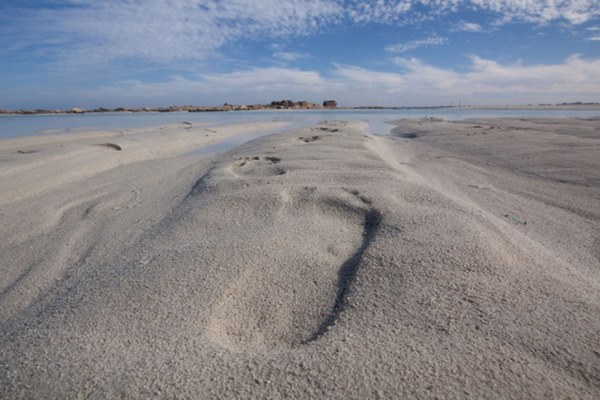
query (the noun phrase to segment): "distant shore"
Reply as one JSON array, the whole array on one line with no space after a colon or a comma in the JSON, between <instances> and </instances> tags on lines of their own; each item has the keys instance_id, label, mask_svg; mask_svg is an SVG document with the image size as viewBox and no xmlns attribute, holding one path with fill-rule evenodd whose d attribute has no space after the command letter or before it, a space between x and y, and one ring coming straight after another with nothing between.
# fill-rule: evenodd
<instances>
[{"instance_id":1,"label":"distant shore","mask_svg":"<svg viewBox=\"0 0 600 400\"><path fill-rule=\"evenodd\" d=\"M106 113L132 113L155 112L215 112L238 111L269 110L304 110L327 109L350 110L412 110L437 109L495 110L600 110L600 102L591 102L587 103L581 102L553 104L502 105L485 106L479 105L463 105L459 106L449 105L427 106L363 106L351 107L337 106L334 101L326 101L327 105L322 105L305 101L295 102L288 100L274 101L270 104L235 105L226 103L219 106L198 106L186 105L182 106L129 108L125 107L111 108L100 107L93 109L85 109L77 107L66 110L37 109L33 110L6 110L0 109L0 115L16 115L71 114Z\"/></svg>"}]
</instances>

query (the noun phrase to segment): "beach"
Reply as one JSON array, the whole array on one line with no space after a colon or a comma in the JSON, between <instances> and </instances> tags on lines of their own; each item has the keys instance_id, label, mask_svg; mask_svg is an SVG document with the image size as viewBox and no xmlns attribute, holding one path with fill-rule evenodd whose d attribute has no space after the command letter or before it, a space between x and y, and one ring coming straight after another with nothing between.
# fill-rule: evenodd
<instances>
[{"instance_id":1,"label":"beach","mask_svg":"<svg viewBox=\"0 0 600 400\"><path fill-rule=\"evenodd\" d=\"M330 121L262 137L220 152L201 151L235 137L287 127L285 122L252 122L209 127L195 122L154 127L0 139L0 398L570 398L593 399L600 396L600 119L566 118L486 118L457 121L421 118L398 120L390 136L368 134L364 122Z\"/></svg>"}]
</instances>

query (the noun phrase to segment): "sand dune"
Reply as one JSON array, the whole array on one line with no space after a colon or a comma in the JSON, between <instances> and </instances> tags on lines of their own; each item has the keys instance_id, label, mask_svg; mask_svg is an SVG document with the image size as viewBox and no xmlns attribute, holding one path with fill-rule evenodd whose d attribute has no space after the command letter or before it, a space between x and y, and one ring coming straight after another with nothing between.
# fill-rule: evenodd
<instances>
[{"instance_id":1,"label":"sand dune","mask_svg":"<svg viewBox=\"0 0 600 400\"><path fill-rule=\"evenodd\" d=\"M0 199L3 242L1 249L0 397L12 398L65 397L265 398L597 398L600 394L600 243L600 120L499 120L450 122L418 120L400 121L394 137L368 136L360 123L335 122L261 138L219 155L179 155L188 145L201 146L210 143L176 126L163 129L170 140L161 141L162 133L147 136L138 144L119 140L122 150L89 146L79 153L70 149L80 145L67 140L63 148L41 151L31 166L15 149L46 148L33 138L30 146L0 144L0 151L11 155L0 173L4 190ZM237 127L222 132L238 132L269 127ZM37 171L48 170L44 184ZM72 168L85 164L79 174Z\"/></svg>"}]
</instances>

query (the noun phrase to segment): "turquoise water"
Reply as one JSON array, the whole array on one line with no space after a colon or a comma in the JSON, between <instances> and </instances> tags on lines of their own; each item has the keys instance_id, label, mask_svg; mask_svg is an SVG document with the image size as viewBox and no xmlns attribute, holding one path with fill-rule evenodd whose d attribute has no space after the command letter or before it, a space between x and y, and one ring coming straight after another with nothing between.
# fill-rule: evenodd
<instances>
[{"instance_id":1,"label":"turquoise water","mask_svg":"<svg viewBox=\"0 0 600 400\"><path fill-rule=\"evenodd\" d=\"M451 109L373 110L280 110L190 113L186 112L160 113L109 113L50 115L0 115L0 138L9 138L35 134L50 134L60 132L78 132L88 130L102 130L136 128L187 122L200 122L215 126L236 123L267 121L282 121L289 122L291 127L313 125L325 120L361 120L369 123L369 132L379 134L388 134L392 127L384 121L406 118L434 117L455 120L470 118L499 117L579 117L583 118L600 117L600 111L562 110L472 110L455 108Z\"/></svg>"}]
</instances>

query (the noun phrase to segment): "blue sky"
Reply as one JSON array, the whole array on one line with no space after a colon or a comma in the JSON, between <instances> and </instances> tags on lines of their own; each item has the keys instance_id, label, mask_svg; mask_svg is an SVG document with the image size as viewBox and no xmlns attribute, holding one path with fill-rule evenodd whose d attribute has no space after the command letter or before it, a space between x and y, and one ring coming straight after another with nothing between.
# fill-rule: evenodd
<instances>
[{"instance_id":1,"label":"blue sky","mask_svg":"<svg viewBox=\"0 0 600 400\"><path fill-rule=\"evenodd\" d=\"M0 109L45 108L194 105L266 103L279 98L320 102L327 97L337 99L341 106L372 105L405 106L456 104L513 104L600 101L600 2L596 0L420 0L302 0L102 0L6 0L0 3Z\"/></svg>"}]
</instances>

